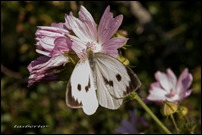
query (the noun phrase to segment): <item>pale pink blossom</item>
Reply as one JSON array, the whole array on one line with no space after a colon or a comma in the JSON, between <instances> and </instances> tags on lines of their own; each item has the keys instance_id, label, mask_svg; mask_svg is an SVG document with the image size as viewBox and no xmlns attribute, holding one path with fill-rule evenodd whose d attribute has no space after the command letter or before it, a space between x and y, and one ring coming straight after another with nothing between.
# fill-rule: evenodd
<instances>
[{"instance_id":1,"label":"pale pink blossom","mask_svg":"<svg viewBox=\"0 0 202 135\"><path fill-rule=\"evenodd\" d=\"M126 38L112 37L117 31L121 24L123 19L123 15L119 15L114 18L112 13L110 11L110 7L108 6L104 12L104 13L101 18L99 25L96 24L91 14L87 11L85 7L81 6L80 9L79 13L79 17L77 18L73 16L72 12L70 12L70 14L65 16L65 25L67 28L73 32L73 34L71 33L68 34L69 38L73 41L72 46L72 48L78 56L80 58L84 55L85 55L87 47L89 48L89 47L95 52L101 52L112 56L116 58L118 57L118 50L116 50L124 45L124 44L128 39Z\"/></svg>"},{"instance_id":2,"label":"pale pink blossom","mask_svg":"<svg viewBox=\"0 0 202 135\"><path fill-rule=\"evenodd\" d=\"M51 26L39 26L36 32L36 36L37 44L36 42L37 47L36 51L40 54L44 55L39 57L38 56L37 60L32 61L28 66L28 69L30 73L30 75L28 79L28 86L30 86L37 82L41 81L45 81L56 80L58 76L51 71L59 67L68 62L68 58L69 57L65 56L65 53L70 51L72 43L69 38L68 39L65 35L69 33L66 29L63 28L64 25L61 23L58 24L54 24Z\"/></svg>"},{"instance_id":3,"label":"pale pink blossom","mask_svg":"<svg viewBox=\"0 0 202 135\"><path fill-rule=\"evenodd\" d=\"M60 54L66 51L70 51L69 50L71 46L71 41L65 35L69 33L68 30L61 28L62 27L62 23L59 24L52 24L52 26L38 26L38 28L36 32L36 36L37 44L36 42L37 47L36 51L40 54L50 57L54 56L55 55Z\"/></svg>"},{"instance_id":4,"label":"pale pink blossom","mask_svg":"<svg viewBox=\"0 0 202 135\"><path fill-rule=\"evenodd\" d=\"M189 73L187 68L185 68L178 79L178 80L173 72L169 67L167 70L167 73L165 73L158 71L155 73L155 77L157 81L157 82L152 83L150 86L149 95L147 98L148 100L153 101L161 102L166 101L174 102L178 102L182 100L191 94L192 90L190 89L189 88L191 84L193 79L191 74Z\"/></svg>"}]
</instances>

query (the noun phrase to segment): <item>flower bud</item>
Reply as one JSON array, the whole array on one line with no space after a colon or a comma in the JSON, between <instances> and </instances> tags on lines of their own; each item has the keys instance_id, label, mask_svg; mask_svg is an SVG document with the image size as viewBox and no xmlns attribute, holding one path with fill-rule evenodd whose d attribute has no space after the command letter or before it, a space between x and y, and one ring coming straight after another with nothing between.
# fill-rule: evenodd
<instances>
[{"instance_id":1,"label":"flower bud","mask_svg":"<svg viewBox=\"0 0 202 135\"><path fill-rule=\"evenodd\" d=\"M186 116L188 113L188 108L184 106L181 106L179 109L178 114L181 116Z\"/></svg>"},{"instance_id":2,"label":"flower bud","mask_svg":"<svg viewBox=\"0 0 202 135\"><path fill-rule=\"evenodd\" d=\"M167 101L165 101L161 109L161 112L163 116L168 116L175 113L178 109L178 105L175 103Z\"/></svg>"}]
</instances>

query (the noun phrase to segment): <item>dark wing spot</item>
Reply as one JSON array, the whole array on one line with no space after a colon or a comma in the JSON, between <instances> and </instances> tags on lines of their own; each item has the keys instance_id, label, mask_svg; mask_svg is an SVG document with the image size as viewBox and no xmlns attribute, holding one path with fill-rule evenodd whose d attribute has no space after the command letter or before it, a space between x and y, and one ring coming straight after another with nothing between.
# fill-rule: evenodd
<instances>
[{"instance_id":1,"label":"dark wing spot","mask_svg":"<svg viewBox=\"0 0 202 135\"><path fill-rule=\"evenodd\" d=\"M78 90L81 91L81 84L78 84L77 87Z\"/></svg>"},{"instance_id":2,"label":"dark wing spot","mask_svg":"<svg viewBox=\"0 0 202 135\"><path fill-rule=\"evenodd\" d=\"M89 89L91 87L90 80L90 76L89 78L88 85Z\"/></svg>"},{"instance_id":3,"label":"dark wing spot","mask_svg":"<svg viewBox=\"0 0 202 135\"><path fill-rule=\"evenodd\" d=\"M89 78L88 84L85 88L86 92L88 92L88 90L89 90L91 86L90 81L90 76Z\"/></svg>"},{"instance_id":4,"label":"dark wing spot","mask_svg":"<svg viewBox=\"0 0 202 135\"><path fill-rule=\"evenodd\" d=\"M82 106L82 103L79 103L72 95L72 88L71 83L69 83L68 88L68 90L67 95L66 95L68 100L68 104L73 107L77 107Z\"/></svg>"},{"instance_id":5,"label":"dark wing spot","mask_svg":"<svg viewBox=\"0 0 202 135\"><path fill-rule=\"evenodd\" d=\"M110 86L113 87L113 81L111 80L108 81L103 75L103 79L105 83L105 84Z\"/></svg>"},{"instance_id":6,"label":"dark wing spot","mask_svg":"<svg viewBox=\"0 0 202 135\"><path fill-rule=\"evenodd\" d=\"M86 92L88 92L89 88L87 85L85 88Z\"/></svg>"},{"instance_id":7,"label":"dark wing spot","mask_svg":"<svg viewBox=\"0 0 202 135\"><path fill-rule=\"evenodd\" d=\"M113 81L111 80L107 82L109 83L108 84L112 87L113 87Z\"/></svg>"},{"instance_id":8,"label":"dark wing spot","mask_svg":"<svg viewBox=\"0 0 202 135\"><path fill-rule=\"evenodd\" d=\"M117 73L116 78L119 82L120 82L122 78L119 73L118 75Z\"/></svg>"},{"instance_id":9,"label":"dark wing spot","mask_svg":"<svg viewBox=\"0 0 202 135\"><path fill-rule=\"evenodd\" d=\"M108 80L103 76L103 79L106 85L108 84Z\"/></svg>"}]
</instances>

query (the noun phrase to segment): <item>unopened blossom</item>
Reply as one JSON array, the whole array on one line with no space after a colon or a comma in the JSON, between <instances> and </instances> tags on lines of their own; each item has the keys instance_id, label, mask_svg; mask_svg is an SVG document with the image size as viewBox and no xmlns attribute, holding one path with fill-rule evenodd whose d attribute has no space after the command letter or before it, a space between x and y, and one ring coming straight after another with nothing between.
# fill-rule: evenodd
<instances>
[{"instance_id":1,"label":"unopened blossom","mask_svg":"<svg viewBox=\"0 0 202 135\"><path fill-rule=\"evenodd\" d=\"M68 29L72 31L74 33L69 33L68 36L73 42L72 44L72 48L78 56L80 58L84 55L85 55L87 47L89 48L90 47L93 52L101 52L112 56L116 58L118 57L118 50L116 50L124 45L124 43L129 39L125 38L116 37L112 37L117 31L121 24L123 19L123 15L119 15L115 17L113 17L113 15L110 11L110 7L108 6L105 10L103 15L102 16L98 26L97 25L94 20L92 16L87 10L85 7L81 6L80 9L79 13L79 17L77 18L73 16L72 12L70 12L70 14L65 16L65 25Z\"/></svg>"},{"instance_id":2,"label":"unopened blossom","mask_svg":"<svg viewBox=\"0 0 202 135\"><path fill-rule=\"evenodd\" d=\"M36 52L37 52L42 55L35 60L30 63L28 67L28 69L30 73L30 75L28 79L28 86L30 86L37 82L44 80L55 80L57 79L57 75L53 72L53 70L67 62L68 62L68 57L65 56L65 53L69 51L71 48L72 42L65 35L69 33L66 29L63 28L63 23L58 23L60 24L54 24L51 26L39 26L36 32L36 36L37 44L36 42L37 47Z\"/></svg>"},{"instance_id":3,"label":"unopened blossom","mask_svg":"<svg viewBox=\"0 0 202 135\"><path fill-rule=\"evenodd\" d=\"M176 76L170 68L168 68L166 73L165 73L158 71L155 73L155 77L157 81L151 84L149 92L149 96L147 98L148 100L153 101L161 102L166 101L174 102L178 102L182 100L191 94L192 90L190 89L189 88L192 82L193 78L191 74L189 73L187 68L185 68L177 80Z\"/></svg>"}]
</instances>

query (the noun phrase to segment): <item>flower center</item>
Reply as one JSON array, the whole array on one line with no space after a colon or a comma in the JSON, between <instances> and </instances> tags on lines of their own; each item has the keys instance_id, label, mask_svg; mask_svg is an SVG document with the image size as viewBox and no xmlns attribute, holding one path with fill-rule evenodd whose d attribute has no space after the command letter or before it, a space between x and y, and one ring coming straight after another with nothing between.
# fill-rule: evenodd
<instances>
[{"instance_id":1,"label":"flower center","mask_svg":"<svg viewBox=\"0 0 202 135\"><path fill-rule=\"evenodd\" d=\"M102 45L95 42L88 42L87 45L87 49L89 49L90 48L94 53L101 52L102 48Z\"/></svg>"},{"instance_id":2,"label":"flower center","mask_svg":"<svg viewBox=\"0 0 202 135\"><path fill-rule=\"evenodd\" d=\"M169 98L171 98L175 96L176 94L174 90L170 90L170 93L166 94L165 96Z\"/></svg>"}]
</instances>

